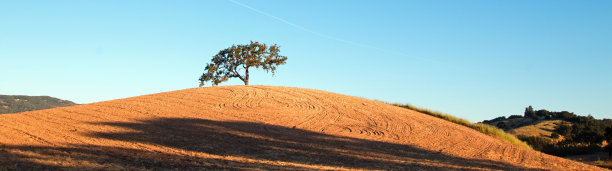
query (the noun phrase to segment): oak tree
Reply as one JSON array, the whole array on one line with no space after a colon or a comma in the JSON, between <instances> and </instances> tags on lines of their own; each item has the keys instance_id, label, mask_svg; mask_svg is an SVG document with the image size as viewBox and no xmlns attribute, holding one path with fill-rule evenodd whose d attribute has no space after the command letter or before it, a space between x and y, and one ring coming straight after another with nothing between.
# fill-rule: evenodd
<instances>
[{"instance_id":1,"label":"oak tree","mask_svg":"<svg viewBox=\"0 0 612 171\"><path fill-rule=\"evenodd\" d=\"M205 82L210 81L213 86L232 78L236 77L243 81L247 86L249 82L249 68L253 67L257 68L261 68L266 71L272 72L273 76L278 65L286 64L287 57L279 54L279 48L276 44L269 46L264 43L255 42L251 41L250 44L242 45L234 45L221 51L211 59L211 62L206 65L204 73L200 78L200 87L204 86Z\"/></svg>"}]
</instances>

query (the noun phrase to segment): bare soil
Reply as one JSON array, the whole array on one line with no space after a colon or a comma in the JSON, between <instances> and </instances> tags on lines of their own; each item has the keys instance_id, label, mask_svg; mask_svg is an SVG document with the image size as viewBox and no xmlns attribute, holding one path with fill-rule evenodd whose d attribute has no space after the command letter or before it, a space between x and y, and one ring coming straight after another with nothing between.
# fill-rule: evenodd
<instances>
[{"instance_id":1,"label":"bare soil","mask_svg":"<svg viewBox=\"0 0 612 171\"><path fill-rule=\"evenodd\" d=\"M29 170L34 169L125 169L135 170L168 169L193 170L211 169L244 170L268 170L272 169L291 170L604 170L597 167L521 148L463 126L410 110L370 100L312 89L265 86L222 86L218 87L196 88L74 106L14 114L0 115L0 170L9 169Z\"/></svg>"}]
</instances>

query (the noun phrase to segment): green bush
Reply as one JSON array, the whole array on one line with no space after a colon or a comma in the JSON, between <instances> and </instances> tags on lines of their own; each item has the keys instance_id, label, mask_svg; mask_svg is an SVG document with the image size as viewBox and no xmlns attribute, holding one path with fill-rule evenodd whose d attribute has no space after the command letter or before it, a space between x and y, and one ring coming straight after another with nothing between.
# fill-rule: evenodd
<instances>
[{"instance_id":1,"label":"green bush","mask_svg":"<svg viewBox=\"0 0 612 171\"><path fill-rule=\"evenodd\" d=\"M518 136L519 139L527 143L535 150L540 151L544 153L557 156L562 156L560 157L571 155L576 155L593 154L602 151L602 149L599 145L595 144L591 144L577 143L567 140L555 143L548 139L538 136Z\"/></svg>"}]
</instances>

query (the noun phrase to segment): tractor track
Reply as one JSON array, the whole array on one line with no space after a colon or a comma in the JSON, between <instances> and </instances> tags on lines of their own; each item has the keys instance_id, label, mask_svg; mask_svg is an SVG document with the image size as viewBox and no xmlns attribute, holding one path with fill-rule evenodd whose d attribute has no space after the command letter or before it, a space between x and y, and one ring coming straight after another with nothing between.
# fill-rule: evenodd
<instances>
[{"instance_id":1,"label":"tractor track","mask_svg":"<svg viewBox=\"0 0 612 171\"><path fill-rule=\"evenodd\" d=\"M604 169L524 149L466 127L414 111L371 100L312 89L266 86L221 86L219 87L196 88L67 107L5 115L0 115L0 169L72 169L147 170L168 169L191 170L211 169L232 170L420 170L600 170Z\"/></svg>"}]
</instances>

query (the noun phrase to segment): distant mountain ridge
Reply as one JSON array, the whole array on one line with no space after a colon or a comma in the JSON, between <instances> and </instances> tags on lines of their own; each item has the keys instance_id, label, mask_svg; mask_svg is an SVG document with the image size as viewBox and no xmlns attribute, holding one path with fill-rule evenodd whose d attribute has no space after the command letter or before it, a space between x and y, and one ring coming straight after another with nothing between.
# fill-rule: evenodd
<instances>
[{"instance_id":1,"label":"distant mountain ridge","mask_svg":"<svg viewBox=\"0 0 612 171\"><path fill-rule=\"evenodd\" d=\"M58 107L63 107L77 105L75 102L70 101L48 96L36 96L14 95L0 95L0 114L18 113L23 112L38 110L47 109Z\"/></svg>"}]
</instances>

